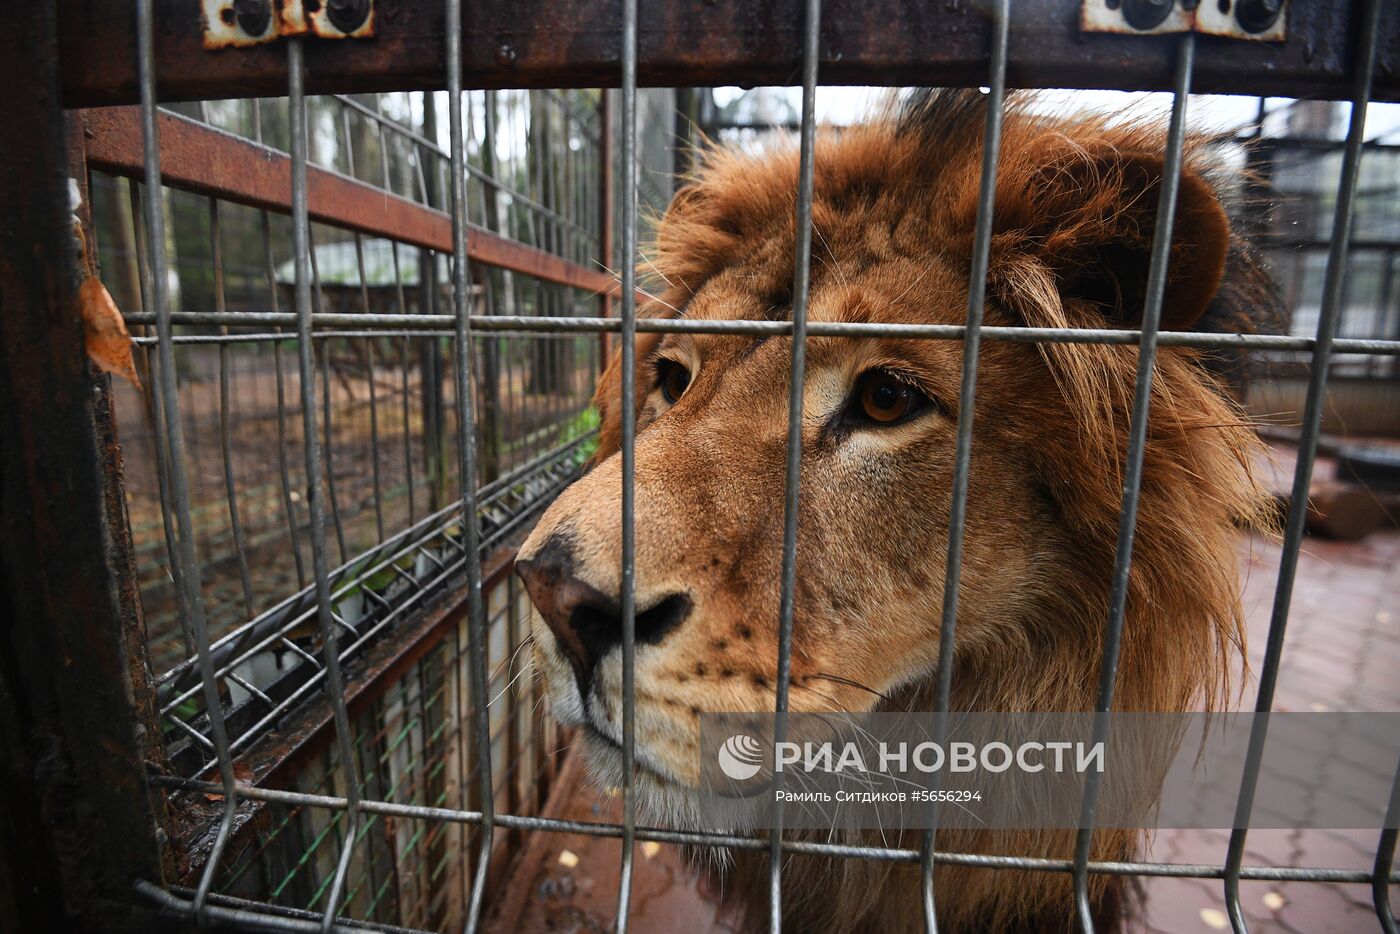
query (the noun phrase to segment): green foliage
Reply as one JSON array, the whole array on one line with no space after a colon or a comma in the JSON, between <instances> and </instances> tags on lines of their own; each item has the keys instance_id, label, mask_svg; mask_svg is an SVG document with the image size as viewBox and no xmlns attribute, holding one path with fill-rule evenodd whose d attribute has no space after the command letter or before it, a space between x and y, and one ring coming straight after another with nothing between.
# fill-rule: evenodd
<instances>
[{"instance_id":1,"label":"green foliage","mask_svg":"<svg viewBox=\"0 0 1400 934\"><path fill-rule=\"evenodd\" d=\"M560 443L565 444L587 435L592 435L573 451L571 456L576 467L582 467L596 452L598 445L597 433L602 419L597 409L590 405L562 427Z\"/></svg>"}]
</instances>

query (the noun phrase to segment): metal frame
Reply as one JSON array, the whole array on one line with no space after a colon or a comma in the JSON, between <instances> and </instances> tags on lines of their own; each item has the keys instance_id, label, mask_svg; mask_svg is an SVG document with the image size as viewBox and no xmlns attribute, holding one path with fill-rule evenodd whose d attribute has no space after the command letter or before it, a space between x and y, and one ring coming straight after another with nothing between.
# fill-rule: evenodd
<instances>
[{"instance_id":1,"label":"metal frame","mask_svg":"<svg viewBox=\"0 0 1400 934\"><path fill-rule=\"evenodd\" d=\"M84 327L76 292L93 259L73 240L74 212L85 219L86 209L72 204L69 177L82 174L81 151L58 102L57 15L51 5L36 2L0 13L0 80L28 91L5 100L4 123L23 146L7 145L0 172L8 220L0 231L0 396L0 620L0 740L5 750L0 770L8 814L0 833L0 873L5 879L0 915L9 927L37 930L105 926L112 930L139 930L151 914L128 897L131 877L162 873L161 836L169 815L143 785L149 735L155 728L151 693L142 667L141 606L131 578L133 557L120 482L123 455L116 441L111 394L103 379L93 379L83 358Z\"/></svg>"},{"instance_id":2,"label":"metal frame","mask_svg":"<svg viewBox=\"0 0 1400 934\"><path fill-rule=\"evenodd\" d=\"M925 3L920 0L827 0L822 9L820 64L824 81L834 84L984 86L991 27L980 4ZM478 0L462 23L461 41L464 87L621 87L623 0ZM637 71L639 86L674 87L733 84L791 84L802 73L805 0L716 0L703 3L668 3L664 14L638 20ZM1193 86L1197 91L1346 99L1352 90L1356 0L1345 3L1290 3L1287 43L1247 42L1211 36L1200 36ZM1013 86L1171 90L1173 51L1150 35L1086 35L1079 30L1081 0L1019 0L1009 48L1008 72ZM375 39L368 42L319 42L307 48L311 92L442 88L445 12L440 4L398 0L379 0ZM287 78L286 62L276 45L209 54L201 48L199 19L170 1L156 49L165 100L283 94ZM64 0L60 23L65 105L72 107L136 102L136 85L129 5L121 0ZM1400 93L1400 46L1382 41L1372 94L1376 100L1395 100ZM1390 37L1400 26L1400 12L1391 5L1382 12L1382 34Z\"/></svg>"},{"instance_id":3,"label":"metal frame","mask_svg":"<svg viewBox=\"0 0 1400 934\"><path fill-rule=\"evenodd\" d=\"M1400 357L1400 341L1335 339L1367 102L1400 94L1388 36L1400 28L1400 12L1375 0L1325 10L1293 3L1290 36L1312 31L1323 47L1304 55L1294 42L1273 51L1185 34L1173 42L1172 69L1163 45L1133 38L1097 38L1069 64L1059 26L1035 26L1069 0L1028 1L1013 29L1009 0L997 0L989 22L971 11L940 6L912 24L909 47L868 51L891 10L828 0L762 18L733 17L743 41L700 62L679 52L694 32L735 11L690 9L664 32L639 32L637 0L622 0L618 16L587 15L609 25L563 51L545 41L556 29L513 4L485 3L464 23L460 0L382 18L378 52L360 44L312 45L294 38L281 47L194 57L178 44L190 26L162 3L162 35L154 34L157 0L137 0L136 29L112 27L125 3L63 4L61 25L38 18L52 36L62 32L64 93L69 104L140 99L138 131L132 112L91 115L106 130L88 153L93 165L133 174L139 145L149 249L149 314L129 316L132 324L155 324L155 362L158 453L169 510L177 590L195 657L171 675L199 674L184 690L202 692L218 782L156 774L151 785L223 795L217 836L193 890L158 885L150 860L138 863L136 891L152 904L195 920L287 930L356 929L360 924L337 916L359 822L378 815L478 826L480 847L466 908L466 930L480 926L497 828L615 836L623 840L618 928L626 930L636 840L768 851L772 930L781 928L780 886L783 854L798 853L921 864L926 926L937 930L932 878L942 864L1070 873L1083 930L1092 931L1086 894L1089 874L1172 876L1221 879L1233 929L1246 930L1237 887L1245 878L1371 883L1380 927L1395 932L1387 888L1396 883L1394 830L1380 834L1373 872L1244 866L1242 855L1268 717L1257 718L1227 861L1221 866L1090 860L1097 786L1087 787L1074 859L1058 860L938 852L931 832L918 851L785 840L779 823L767 839L637 827L634 789L635 648L633 478L635 334L645 331L791 336L792 352L776 713L786 707L791 650L804 366L807 337L885 335L965 342L940 657L946 662L953 640L971 449L977 354L981 339L1138 345L1140 349L1095 734L1105 735L1122 628L1155 351L1164 346L1297 350L1311 353L1314 362L1257 709L1267 715L1277 678L1330 357L1342 351ZM496 489L478 487L471 341L476 333L619 333L622 357L624 780L621 823L581 823L497 811L492 780L480 511ZM352 647L335 612L335 582L326 536L328 490L317 411L315 341L333 335L453 336L459 492L455 500L382 545L379 566L437 536L465 576L465 606L480 786L478 807L463 809L403 805L363 796L358 780L341 661ZM966 326L807 323L813 185L814 99L819 67L829 79L895 81L916 73L919 78L988 85L991 91ZM1142 327L1134 331L983 327L982 313L1003 94L1009 78L1019 86L1048 81L1172 88L1174 101ZM1159 332L1158 328L1189 93L1193 88L1348 94L1353 109L1329 255L1324 305L1315 338ZM638 82L736 74L757 82L790 74L800 65L803 89L792 322L645 320L636 317ZM602 293L604 276L586 276L469 225L462 99L465 84L610 83L621 78L622 263L619 319L472 315L468 261L485 262ZM232 637L211 641L201 590L174 353L178 343L288 340L295 335L311 513L312 585ZM313 214L311 206L355 197L357 182L308 166L305 94L334 81L337 88L447 86L450 105L450 209L402 201L369 220L356 211ZM323 681L348 789L337 797L240 783L217 685L249 645L277 639L314 611L322 651L311 686ZM291 215L295 242L295 313L188 313L172 310L167 292L162 170L197 190ZM301 912L244 902L210 892L242 802L270 802L343 812L348 826L324 912ZM451 255L451 313L339 314L324 311L311 240L313 217L340 222L361 233L382 233ZM184 135L217 134L157 109L157 71L165 98L286 90L291 105L291 152L265 176L231 187L167 150ZM940 69L929 70L925 30L946 28L954 17L962 26ZM265 326L259 334L174 335L184 324ZM508 13L525 38L483 51L482 40ZM269 158L253 145L220 138L220 145L244 159ZM947 711L949 665L940 665L939 716ZM822 59L823 45L856 49L841 62ZM52 233L53 208L33 212L37 228ZM65 426L86 428L83 414L68 412ZM1400 772L1390 806L1400 812ZM1248 77L1264 57L1274 66ZM749 42L767 37L761 56ZM1126 58L1130 68L1101 67Z\"/></svg>"},{"instance_id":4,"label":"metal frame","mask_svg":"<svg viewBox=\"0 0 1400 934\"><path fill-rule=\"evenodd\" d=\"M156 118L163 141L163 173L167 182L188 190L278 213L290 213L289 190L292 160L288 155L164 110ZM446 254L452 253L452 219L448 213L320 167L307 167L310 219ZM563 285L602 293L617 290L612 276L570 263L550 253L482 228L474 228L468 245L470 259ZM133 107L86 110L81 117L88 136L87 157L90 166L117 175L134 176L141 172L141 132L138 114ZM527 196L512 191L512 198L529 202ZM211 162L207 154L218 151L218 162ZM427 151L446 157L435 146Z\"/></svg>"},{"instance_id":5,"label":"metal frame","mask_svg":"<svg viewBox=\"0 0 1400 934\"><path fill-rule=\"evenodd\" d=\"M379 132L382 181L389 183L386 141L405 140L418 154L418 201L325 169L307 165L307 215L353 233L362 312L351 313L359 330L328 329L326 306L313 252L311 275L315 308L311 339L323 345L318 356L324 376L327 345L354 337L372 355L375 340L451 337L454 315L408 315L398 253L400 243L451 253L451 214L437 209L422 162L449 159L450 152L351 98L335 98L344 133L352 112L373 121ZM209 112L201 106L201 121L160 110L157 126L175 138L162 143L173 171L162 176L182 192L206 193L212 205L225 200L259 209L273 317L226 310L215 300L218 333L179 333L170 338L175 345L212 344L218 347L221 385L227 378L226 349L271 343L278 356L298 316L278 311L267 215L291 212L289 193L267 183L267 176L290 182L290 156L208 125ZM282 492L301 591L260 613L248 612L238 630L213 642L217 679L232 682L264 702L256 721L233 728L232 749L245 753L297 703L305 700L327 675L323 665L288 638L308 620L316 597L303 572L291 497L296 496L285 460L286 434L280 360L277 364L279 453ZM332 603L358 591L377 574L392 573L412 584L390 602L371 592L377 614L371 626L357 630L335 615L336 625L354 636L339 648L342 659L360 654L389 634L404 618L448 590L466 569L457 522L449 509L438 509L424 520L414 516L413 470L406 466L410 526L385 539L377 457L374 461L373 503L378 536L369 549L349 558L334 488L326 484L342 560L331 572ZM483 475L491 481L479 490L483 558L493 555L573 474L579 437L521 463L492 463ZM474 225L469 254L494 269L522 273L532 283L548 282L578 290L580 308L588 304L587 293L617 291L613 277ZM90 166L123 175L139 175L140 129L135 108L83 112ZM363 232L391 238L399 315L388 320L432 325L363 330L384 324L368 311ZM160 675L161 717L195 741L188 754L214 750L208 727L196 725L179 710L202 690L192 656ZM307 663L291 693L269 697L241 678L234 668L268 648L290 651ZM573 223L567 218L472 166L476 176L509 198L512 215L523 213L530 231ZM369 380L371 451L379 451L374 380ZM438 568L416 580L401 570L421 557ZM229 398L220 393L220 440L228 447ZM324 450L331 456L330 397L323 396ZM210 764L184 754L175 769L186 775ZM145 312L128 315L131 325L155 324L156 316ZM140 334L133 341L144 351L159 338ZM246 325L275 321L264 333L246 333ZM403 426L407 431L409 397L405 371ZM346 146L349 174L355 175L354 146ZM480 209L483 222L494 227L489 202ZM217 255L212 264L216 284L224 277ZM260 135L259 103L254 101L255 132ZM228 499L230 519L238 516L238 502ZM184 326L189 320L177 311L171 321ZM572 111L569 120L586 120L588 115Z\"/></svg>"},{"instance_id":6,"label":"metal frame","mask_svg":"<svg viewBox=\"0 0 1400 934\"><path fill-rule=\"evenodd\" d=\"M470 595L465 599L471 635L462 639L477 676L470 678L474 709L485 710L485 664L481 649L484 639L479 579L472 582L471 575L480 573L481 560L490 554L496 565L490 579L494 585L501 580L510 558L498 553L514 532L575 474L579 447L588 437L576 437L502 473L496 464L488 475L495 478L479 489L467 479L478 474L471 458L476 420L470 411L471 355L463 351L472 342L455 325L469 326L467 308L473 291L467 284L465 263L457 264L453 277L454 315L423 315L434 324L428 328L403 327L358 332L371 338L457 336L457 397L467 403L458 407L459 477L462 487L460 503L440 508L386 540L376 475L374 506L380 544L352 559L348 553L332 483L329 379L327 347L355 332L324 329L326 307L310 223L313 216L352 231L363 309L356 322L361 328L375 326L366 295L363 232L392 237L400 318L411 319L405 309L396 247L401 242L483 260L494 268L521 272L536 282L547 282L585 292L579 304L590 307L589 293L617 291L612 277L488 231L479 230L485 249L466 250L466 192L460 184L452 193L451 211L437 210L433 182L437 173L425 174L418 162L419 203L310 164L305 116L305 94L294 80L289 95L290 113L303 115L291 121L291 153L283 154L184 117L158 110L149 94L144 108L85 114L93 167L144 178L146 197L142 200L133 186L133 204L142 204L149 238L137 235L138 255L148 238L153 245L150 258L140 254L141 265L152 267L143 278L144 305L157 311L131 315L130 324L155 324L166 336L139 335L134 341L139 348L156 347L166 354L166 365L152 372L173 373L168 353L175 345L214 343L218 348L220 435L226 492L232 492L229 430L228 348L272 342L275 351L292 339L298 350L304 437L307 441L305 476L315 479L308 484L312 519L309 527L314 568L314 580L309 587L298 566L302 590L255 617L229 635L211 642L206 620L201 633L191 632L192 656L160 677L162 722L176 726L193 741L192 751L203 755L176 767L179 773L196 775L217 765L222 777L230 777L231 754L246 755L268 730L277 728L294 707L314 700L313 690L324 684L328 718L323 724L335 723L341 766L347 770L346 785L354 797L360 785L350 744L345 685L338 669L342 661L383 647L377 645L410 614L443 597L462 599L452 593L457 577L467 575ZM218 204L224 200L246 204L262 211L264 248L271 249L267 233L268 212L291 213L296 259L295 313L278 313L270 252L266 263L275 323L263 334L230 333L230 328L242 329L257 319L228 320L223 299L223 269ZM168 262L164 254L163 176L151 170L149 155L168 150L180 155L170 160L175 170L170 180L183 191L208 195L213 253L214 314L225 319L216 333L174 335L170 329L182 322L180 313L170 313L164 294ZM240 676L235 668L269 648L286 649L300 658L298 672L301 676L292 690L270 696ZM213 848L204 856L202 873L190 899L198 917L217 920L224 916L207 905L222 853L239 833L234 823L240 804L237 795L223 794L223 814ZM378 614L372 626L358 628L337 614L336 607L346 594L361 589L366 580L383 573L392 573L412 584L391 601L376 596ZM216 685L235 684L266 705L255 722L241 721L238 729L228 727ZM512 203L529 210L532 230L537 214L544 228L572 224L569 218L475 170L477 176L508 195ZM183 585L198 590L201 568L187 560L178 560L192 536L187 533L177 540L173 527L167 534L173 556L172 576ZM420 136L409 139L422 158L438 158L446 165L455 154L456 171L449 176L462 181L466 175L458 121L456 145L443 149ZM162 381L162 392L154 398L164 421L154 439L160 448L171 435L170 420L179 420L179 392ZM341 851L331 883L326 916L332 918L344 890L353 848L347 844ZM475 746L487 761L475 769L481 777L481 796L489 805L493 776L488 753L497 740L482 724ZM162 449L157 458L167 469L157 471L166 512L177 512L171 459ZM294 631L302 629L314 614L321 633L319 658L289 640ZM472 911L479 911L492 851L489 834L483 834ZM332 570L326 538L327 510L335 526L343 563ZM243 537L238 530L238 500L230 495L228 503L239 561L243 566ZM357 808L351 807L342 836L349 842L359 837L356 825L363 822ZM280 359L277 372L279 450L285 446ZM315 372L319 362L326 394L321 398L323 436L318 430ZM202 695L204 702L197 721L182 713L182 705ZM299 40L286 45L286 54L294 61L293 76L301 72ZM450 629L438 623L420 645L439 643ZM362 114L375 114L350 99L340 99L343 118L353 109ZM434 569L418 578L401 568L408 561ZM295 495L284 460L280 465L283 493ZM376 116L380 131L409 136L400 128ZM291 194L266 184L268 174L291 185ZM370 401L371 433L376 432L373 394ZM168 146L157 134L168 130L175 139ZM349 174L354 176L353 147L349 147ZM186 478L185 511L190 512L188 482ZM400 664L405 656L398 653L388 670ZM289 519L289 526L295 547L296 524ZM491 225L491 211L483 206L484 220ZM323 352L318 355L311 350L319 340ZM201 105L201 118L207 123L208 111ZM274 771L286 764L284 759L273 763ZM477 247L478 230L474 229L472 247ZM150 27L148 9L142 26ZM294 748L304 749L311 737ZM443 621L456 618L450 610ZM377 434L371 450L378 451ZM453 117L460 122L460 106ZM560 96L561 106L571 103ZM570 120L583 119L575 112ZM178 457L183 465L189 455Z\"/></svg>"}]
</instances>

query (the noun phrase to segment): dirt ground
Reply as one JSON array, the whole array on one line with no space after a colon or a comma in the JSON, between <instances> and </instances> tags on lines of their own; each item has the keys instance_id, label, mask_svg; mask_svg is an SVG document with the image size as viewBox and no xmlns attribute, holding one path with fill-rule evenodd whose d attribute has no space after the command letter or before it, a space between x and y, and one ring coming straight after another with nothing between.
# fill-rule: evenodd
<instances>
[{"instance_id":1,"label":"dirt ground","mask_svg":"<svg viewBox=\"0 0 1400 934\"><path fill-rule=\"evenodd\" d=\"M182 360L180 402L193 516L211 635L215 639L301 588L286 505L290 498L304 575L312 573L297 361L293 347L282 351L283 424L288 481L284 494L280 463L277 374L270 349L251 350L231 351L228 429L235 492L253 601L247 603L232 526L225 474L217 349L193 346ZM334 487L326 535L333 567L378 543L381 515L385 536L394 534L446 501L434 498L421 372L412 356L406 374L393 348L376 352L373 408L365 354L342 351L333 356L330 383L331 445L325 445L323 388L318 384L318 430ZM185 658L167 555L154 440L144 398L129 385L114 383L124 463L124 483L137 560L152 668L159 674ZM496 395L500 438L480 455L483 471L505 471L558 443L559 431L588 401L592 381L579 371L552 392L532 392L524 363L502 367ZM440 489L455 492L457 487L452 375L442 375L444 442ZM477 399L478 414L484 417L484 395Z\"/></svg>"}]
</instances>

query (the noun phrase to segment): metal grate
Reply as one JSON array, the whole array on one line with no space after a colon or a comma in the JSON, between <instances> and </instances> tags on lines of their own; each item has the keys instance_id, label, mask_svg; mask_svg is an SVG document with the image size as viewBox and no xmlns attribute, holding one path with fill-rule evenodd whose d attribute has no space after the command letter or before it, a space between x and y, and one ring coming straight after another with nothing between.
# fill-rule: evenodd
<instances>
[{"instance_id":1,"label":"metal grate","mask_svg":"<svg viewBox=\"0 0 1400 934\"><path fill-rule=\"evenodd\" d=\"M378 136L379 171L361 161L316 168L308 112L305 40L285 42L288 157L269 156L260 145L267 106L255 115L251 143L227 134L229 149L271 159L290 184L290 290L272 259L272 199L253 178L241 192L216 191L168 143L219 131L158 107L154 0L137 0L140 124L125 139L139 146L139 186L129 186L143 311L127 318L156 332L138 337L152 391L150 450L159 507L140 528L170 549L172 634L190 653L158 677L160 721L181 737L170 746L173 773L152 777L155 786L201 795L218 811L194 888L138 883L144 897L205 924L318 931L398 922L431 928L454 916L477 930L503 833L583 833L623 840L617 927L626 930L636 840L767 851L772 930L780 929L784 855L805 854L920 864L926 928L938 929L933 878L947 864L1070 874L1083 930L1093 930L1088 892L1093 873L1221 879L1232 926L1245 931L1238 884L1247 879L1370 883L1381 928L1396 930L1388 900L1397 831L1380 834L1373 871L1245 866L1245 844L1268 718L1259 718L1224 865L1092 861L1097 783L1087 786L1074 858L1059 860L937 851L931 831L920 849L888 848L764 838L638 827L633 783L635 702L634 341L639 331L790 337L792 350L776 710L787 709L797 564L798 475L806 342L813 336L883 336L962 341L963 365L935 716L948 709L979 349L982 340L1136 345L1138 364L1094 738L1107 735L1133 546L1155 356L1159 347L1245 348L1307 355L1307 403L1256 709L1272 709L1332 355L1366 354L1394 365L1400 341L1337 336L1383 3L1365 1L1315 335L1212 334L1158 331L1198 41L1190 32L1174 38L1171 118L1142 325L1137 331L982 326L1012 18L1010 0L993 2L984 157L965 326L807 322L821 0L805 0L800 25L802 105L792 321L697 321L638 318L638 2L621 0L618 317L598 315L607 275L575 266L608 251L607 201L591 197L585 180L608 170L610 121L565 94L546 99L594 145L573 182L551 177L539 198L501 181L476 133L493 133L496 91L465 98L462 0L444 0L449 128L446 148L351 97L335 97L332 124L349 139L361 123ZM521 789L538 788L547 724L521 728L528 701L514 705L504 723L492 722L492 695L511 688L509 657L518 642L521 595L488 565L576 470L590 430L578 422L591 384L580 379L504 459L487 437L492 420L511 419L509 402L482 391L517 346L568 359L569 378L598 369L600 335L620 337L622 388L623 819L617 824L544 819ZM238 758L317 693L326 709L327 746L296 789L249 785L236 770ZM213 311L177 310L171 294L169 210L185 196L165 189L167 176L206 199ZM275 387L276 474L260 508L235 481L235 380L268 377ZM370 476L357 461L353 491L335 465L351 399L335 397L336 362L363 353ZM376 670L373 650L464 590L464 606L410 665ZM255 209L266 260L255 270L230 270L222 261L232 216L219 203L231 194ZM250 560L265 530L274 548L293 554L296 586L274 605L259 608ZM183 352L214 354L219 384L207 419L192 416L193 392L180 381ZM373 223L357 223L346 202L369 183L394 196ZM253 802L269 825L255 852L228 853ZM449 756L471 757L454 796L435 786L434 767ZM134 152L117 147L92 159L105 172L137 174ZM209 521L200 493L206 459L223 515ZM423 889L386 884L397 864L428 875ZM354 684L359 676L383 678L371 705L356 708ZM272 895L300 886L313 911L269 905ZM203 585L217 548L227 554L215 600ZM271 310L232 309L244 287L266 296ZM471 861L449 868L441 840L451 833ZM209 424L218 441L203 460L192 428ZM408 406L423 406L436 427L416 435ZM374 373L398 361L395 387L382 395ZM410 384L410 357L431 346L434 358ZM299 413L302 465L284 456ZM390 821L414 828L404 846L386 842ZM264 874L255 900L232 894L256 872ZM386 260L394 273L381 294L369 268ZM286 847L285 871L267 876L268 853ZM257 674L258 657L278 656L276 677ZM468 177L495 194L472 206ZM451 743L443 732L457 716L471 720ZM471 264L490 265L477 293ZM225 540L206 531L210 522L228 526ZM400 445L385 439L398 418ZM426 370L444 392L425 390Z\"/></svg>"},{"instance_id":2,"label":"metal grate","mask_svg":"<svg viewBox=\"0 0 1400 934\"><path fill-rule=\"evenodd\" d=\"M140 398L119 399L132 453L149 454L151 520L133 510L136 548L151 557L143 585L153 661L183 656L155 681L171 783L218 769L225 789L217 834L197 854L202 868L191 900L230 906L231 892L372 918L435 926L479 909L494 838L489 823L413 836L417 843L395 850L384 828L394 820L351 806L343 816L304 808L251 817L227 787L234 759L307 790L436 807L490 804L498 793L520 814L538 810L549 788L548 719L532 715L540 700L516 670L526 605L507 572L512 549L534 515L576 475L594 440L587 407L602 348L591 334L457 332L469 312L513 321L596 315L612 274L583 266L603 251L602 202L586 184L606 171L597 97L583 92L482 92L452 110L450 148L431 139L435 101L423 96L421 133L403 122L416 102L402 101L393 120L381 105L339 95L310 104L294 82L289 100L161 110L145 99L139 127L121 110L90 113L89 164L144 185L100 175L109 202L128 199L133 222L110 239L133 246L103 253L108 264L135 263L139 282L127 323L158 330L136 339L153 392L149 422ZM225 263L228 219L241 222L242 245L261 242L255 264ZM255 486L242 447L275 426L276 458L264 443ZM289 173L292 196L257 188L268 163ZM467 277L466 223L488 267L474 284ZM165 232L167 201L177 226L208 240L206 252ZM321 129L338 128L341 146L313 146L307 111ZM426 892L443 874L460 882L461 900ZM164 139L168 158L170 188L151 170ZM364 857L367 840L395 854L394 866ZM200 398L200 374L217 372L217 398ZM232 151L235 166L208 172L207 157ZM170 284L181 284L181 305L212 311L171 311ZM378 217L355 202L373 197L388 205ZM216 455L223 469L216 479L200 469ZM140 478L132 478L128 501L142 503ZM393 892L384 879L423 879ZM296 368L284 373L284 349L296 352ZM480 856L464 861L469 839L480 843ZM250 510L249 486L268 502ZM464 115L474 159L465 158ZM358 689L347 697L346 665ZM198 793L182 805L198 814ZM299 445L305 465L288 461Z\"/></svg>"},{"instance_id":3,"label":"metal grate","mask_svg":"<svg viewBox=\"0 0 1400 934\"><path fill-rule=\"evenodd\" d=\"M1069 872L1073 877L1082 928L1092 930L1087 879L1092 872L1174 874L1224 878L1232 923L1244 929L1237 890L1240 878L1346 879L1374 882L1383 925L1389 913L1385 895L1395 834L1389 831L1379 843L1375 874L1243 867L1245 830L1234 831L1225 867L1095 863L1089 860L1097 789L1092 779L1084 798L1076 857L1067 862L939 853L928 839L922 852L790 842L775 831L768 842L704 834L638 830L632 787L635 647L633 485L635 335L639 329L724 333L792 335L792 356L777 710L787 705L796 563L797 475L806 338L808 334L866 335L884 333L964 340L964 366L941 652L939 698L946 709L960 564L961 518L965 513L977 351L981 339L1132 342L1140 349L1111 604L1099 692L1096 741L1107 734L1131 556L1155 351L1159 344L1305 348L1314 358L1293 502L1305 503L1316 446L1327 357L1339 349L1396 354L1400 347L1388 341L1339 342L1334 337L1349 239L1380 3L1370 4L1340 184L1321 315L1315 339L1158 334L1195 50L1194 35L1177 38L1173 109L1143 322L1140 331L1102 333L1068 329L983 329L981 321L1010 20L1008 0L993 7L991 94L967 322L965 328L862 325L807 326L806 307L810 244L819 0L806 3L796 279L792 322L638 322L635 301L637 149L636 0L623 5L621 124L622 280L620 320L474 319L469 304L459 2L448 1L446 25L451 128L452 302L456 357L458 478L477 475L470 346L473 328L514 327L620 331L622 359L624 775L622 824L615 826L579 825L499 814L490 775L490 733L486 710L485 623L481 592L479 530L475 522L460 526L469 600L468 648L482 783L480 807L466 812L366 800L354 766L344 796L320 797L297 792L239 788L232 770L232 748L216 696L205 697L227 805L219 841L226 840L240 794L289 805L342 811L348 837L372 814L454 820L479 826L480 847L466 915L469 930L480 917L494 834L500 826L620 835L623 841L618 927L626 927L634 842L639 839L770 848L771 926L781 927L780 885L784 851L923 862L926 925L937 928L932 880L938 864L945 862ZM298 238L296 316L303 388L313 384L310 247L305 195L306 145L304 125L293 122L293 218ZM1269 645L1260 679L1259 710L1269 711L1278 669L1304 510L1290 510ZM311 495L315 596L323 645L335 645L337 627L325 538L324 496L317 481ZM190 526L180 426L168 416L178 403L171 378L161 384L172 451L175 511L182 530ZM327 652L323 668L335 714L342 763L355 760L336 652ZM208 899L218 845L199 887L188 901L167 892L159 896L210 919L237 920L249 909L225 908ZM213 688L215 668L198 595L186 594L206 696ZM152 86L143 99L148 190L158 190L159 169ZM353 847L343 845L320 922L327 927L339 911ZM1251 764L1240 797L1238 827L1247 827L1264 735L1262 728L1251 738ZM321 477L314 398L303 389L308 476ZM288 46L292 113L303 111L301 46L295 39ZM447 508L446 515L478 515L482 499L472 483L461 483L461 506ZM154 300L163 355L172 348L170 312L158 290ZM190 579L198 572L192 548L184 546L181 576ZM148 224L158 233L161 216L149 210ZM156 247L156 281L165 262ZM141 7L149 30L150 5Z\"/></svg>"}]
</instances>

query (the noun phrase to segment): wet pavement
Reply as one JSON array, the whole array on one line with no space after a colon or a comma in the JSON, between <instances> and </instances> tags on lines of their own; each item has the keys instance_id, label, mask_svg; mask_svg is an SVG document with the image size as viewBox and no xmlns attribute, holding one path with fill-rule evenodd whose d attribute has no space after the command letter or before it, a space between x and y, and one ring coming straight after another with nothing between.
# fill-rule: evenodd
<instances>
[{"instance_id":1,"label":"wet pavement","mask_svg":"<svg viewBox=\"0 0 1400 934\"><path fill-rule=\"evenodd\" d=\"M1400 532L1384 530L1356 543L1306 538L1300 558L1275 705L1279 711L1400 711ZM611 931L615 919L620 861L619 840L556 834L534 834L489 930L513 934ZM630 930L637 932L725 932L739 929L733 914L723 909L717 892L688 868L676 846L641 843L637 851ZM1242 904L1253 930L1319 934L1379 930L1368 884L1244 882L1241 887ZM1141 882L1141 907L1127 929L1142 934L1185 934L1229 929L1221 881L1151 877ZM1248 865L1371 869L1379 834L1367 832L1255 830L1247 838ZM1251 669L1259 670L1269 624L1280 548L1258 535L1244 535L1241 542ZM1147 858L1165 862L1223 864L1228 840L1228 831L1161 831L1152 842ZM619 801L584 786L575 763L570 765L560 785L573 788L555 816L576 820L618 821ZM1241 706L1253 707L1254 683L1248 681Z\"/></svg>"}]
</instances>

